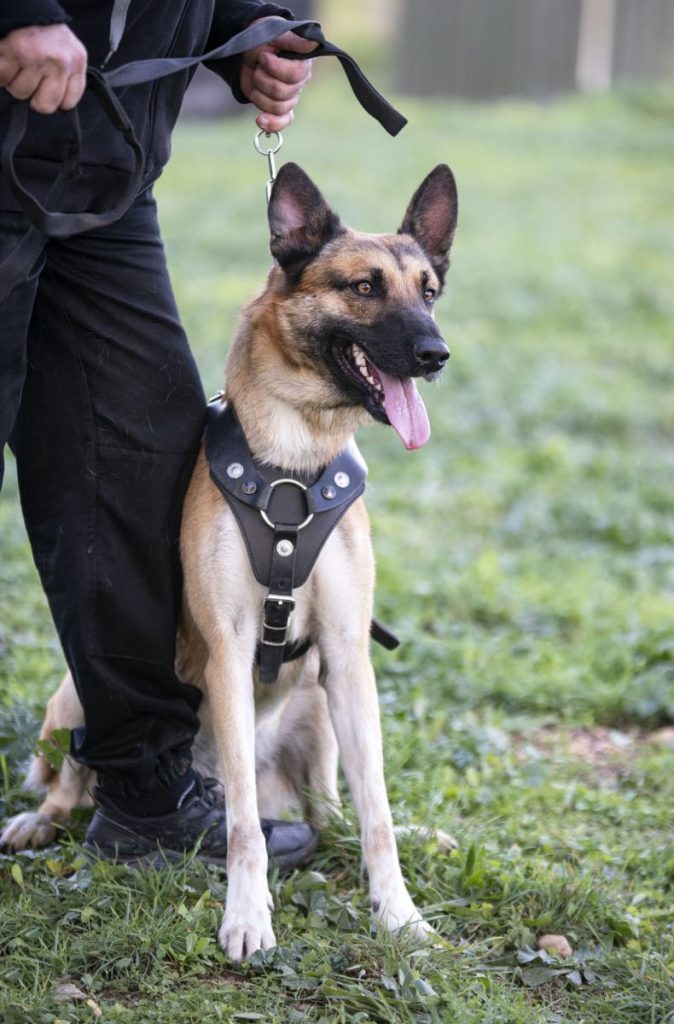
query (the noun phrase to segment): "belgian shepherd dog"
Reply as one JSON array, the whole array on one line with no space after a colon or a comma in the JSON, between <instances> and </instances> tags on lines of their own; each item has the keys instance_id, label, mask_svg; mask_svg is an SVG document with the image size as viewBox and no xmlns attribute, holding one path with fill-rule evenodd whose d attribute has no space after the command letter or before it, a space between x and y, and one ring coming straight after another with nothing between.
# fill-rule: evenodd
<instances>
[{"instance_id":1,"label":"belgian shepherd dog","mask_svg":"<svg viewBox=\"0 0 674 1024\"><path fill-rule=\"evenodd\" d=\"M222 946L234 960L275 944L267 877L268 857L258 818L298 814L316 822L339 803L337 770L340 757L360 824L362 849L374 915L389 929L406 928L419 939L432 932L409 895L401 872L385 783L376 683L369 653L375 570L368 519L362 497L354 499L328 535L306 579L291 595L292 614L276 627L268 622L270 592L257 577L237 518L215 482L203 449L195 468L184 506L181 547L185 584L177 663L179 677L202 688L201 727L195 746L195 767L221 781L225 794L228 830L226 907L219 935ZM457 192L449 167L439 164L415 191L397 234L370 235L345 228L306 173L290 162L279 170L269 201L270 247L275 260L263 290L244 310L228 356L222 407L232 410L255 464L267 468L276 483L317 480L341 453L354 449L353 432L372 421L393 427L408 450L424 446L431 431L416 380L434 380L450 355L433 317L442 290L457 219ZM47 843L75 805L90 801L91 773L66 758L57 774L38 756L29 771L28 786L48 785L47 797L38 812L18 815L8 823L1 841L16 848ZM281 664L275 683L261 682L256 656L266 631L277 629L290 645L302 644L301 655ZM48 739L56 729L81 724L82 713L69 675L49 702L41 738ZM330 484L324 491L328 502L339 490Z\"/></svg>"}]
</instances>

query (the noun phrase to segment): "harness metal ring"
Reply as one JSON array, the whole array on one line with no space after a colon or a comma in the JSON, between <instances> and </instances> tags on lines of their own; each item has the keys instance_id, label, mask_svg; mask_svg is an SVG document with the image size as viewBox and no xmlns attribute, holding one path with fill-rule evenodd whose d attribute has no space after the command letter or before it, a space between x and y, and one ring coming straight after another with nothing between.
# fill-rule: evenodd
<instances>
[{"instance_id":1,"label":"harness metal ring","mask_svg":"<svg viewBox=\"0 0 674 1024\"><path fill-rule=\"evenodd\" d=\"M280 478L270 483L270 488L272 489L281 484L286 484L296 486L304 492L308 490L307 486L297 480L290 478ZM260 509L260 514L264 522L274 530L277 526L269 517L264 509ZM314 519L314 513L309 513L307 517L302 523L297 526L298 531L303 529Z\"/></svg>"},{"instance_id":2,"label":"harness metal ring","mask_svg":"<svg viewBox=\"0 0 674 1024\"><path fill-rule=\"evenodd\" d=\"M254 145L256 150L260 155L267 156L275 154L279 151L283 144L283 137L281 132L267 132L261 128L256 134L254 140ZM277 144L272 148L271 143L267 149L261 148L259 140L263 134L269 140L274 134L278 140Z\"/></svg>"}]
</instances>

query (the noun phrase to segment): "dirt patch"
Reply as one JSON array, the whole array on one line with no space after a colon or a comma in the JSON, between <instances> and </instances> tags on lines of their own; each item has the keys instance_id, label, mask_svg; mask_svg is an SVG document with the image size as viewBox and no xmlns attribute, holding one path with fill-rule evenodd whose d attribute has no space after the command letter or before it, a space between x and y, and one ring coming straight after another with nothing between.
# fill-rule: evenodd
<instances>
[{"instance_id":1,"label":"dirt patch","mask_svg":"<svg viewBox=\"0 0 674 1024\"><path fill-rule=\"evenodd\" d=\"M566 728L550 726L525 735L517 734L514 738L515 749L518 760L523 763L537 759L575 761L590 768L594 775L604 778L613 777L629 770L636 759L643 751L644 747L650 745L674 749L674 726L669 726L650 732L634 730L626 731L600 726L591 729L578 727Z\"/></svg>"}]
</instances>

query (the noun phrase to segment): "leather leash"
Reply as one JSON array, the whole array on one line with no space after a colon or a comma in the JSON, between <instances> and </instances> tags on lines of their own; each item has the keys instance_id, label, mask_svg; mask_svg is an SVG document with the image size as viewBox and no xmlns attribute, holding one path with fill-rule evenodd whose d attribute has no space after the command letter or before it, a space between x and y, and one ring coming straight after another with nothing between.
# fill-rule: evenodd
<instances>
[{"instance_id":1,"label":"leather leash","mask_svg":"<svg viewBox=\"0 0 674 1024\"><path fill-rule=\"evenodd\" d=\"M318 43L317 48L307 55L281 51L280 56L292 60L334 55L343 67L355 96L363 108L381 124L390 135L397 135L407 120L376 90L350 55L325 39L319 24L314 21L293 21L278 17L272 17L253 24L221 46L198 56L157 58L131 62L109 71L90 67L87 72L87 83L114 129L121 133L132 154L133 166L125 186L112 207L106 210L69 213L47 209L19 180L15 164L16 151L26 131L29 102L13 100L5 90L0 90L1 108L10 104L9 124L0 148L0 165L3 175L31 225L27 233L12 253L0 265L0 300L29 272L48 238L62 238L109 225L120 218L138 195L144 172L144 155L128 115L112 90L118 88L154 81L191 68L200 63L228 58L268 43L287 31L293 31L302 38ZM62 196L79 153L80 125L76 107L70 114L75 128L76 149L62 165L48 197L53 200Z\"/></svg>"}]
</instances>

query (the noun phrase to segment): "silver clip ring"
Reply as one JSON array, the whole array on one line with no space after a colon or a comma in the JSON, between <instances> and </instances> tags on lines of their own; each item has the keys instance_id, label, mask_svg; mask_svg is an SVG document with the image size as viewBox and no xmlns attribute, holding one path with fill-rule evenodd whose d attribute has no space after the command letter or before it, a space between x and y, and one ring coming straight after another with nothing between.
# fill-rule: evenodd
<instances>
[{"instance_id":1,"label":"silver clip ring","mask_svg":"<svg viewBox=\"0 0 674 1024\"><path fill-rule=\"evenodd\" d=\"M255 134L254 145L256 150L260 155L267 156L276 154L279 151L283 144L283 137L281 132L273 132L269 133L264 130L260 130ZM266 149L261 148L259 141L263 134L269 140L274 134L278 140L277 144L273 148L271 145Z\"/></svg>"},{"instance_id":2,"label":"silver clip ring","mask_svg":"<svg viewBox=\"0 0 674 1024\"><path fill-rule=\"evenodd\" d=\"M281 478L274 481L269 485L272 489L281 484L286 484L295 486L305 492L309 489L299 481L289 478ZM274 530L276 525L268 516L265 510L260 509L260 514L264 522ZM314 513L310 513L307 517L301 524L296 527L298 531L304 529L314 518Z\"/></svg>"}]
</instances>

